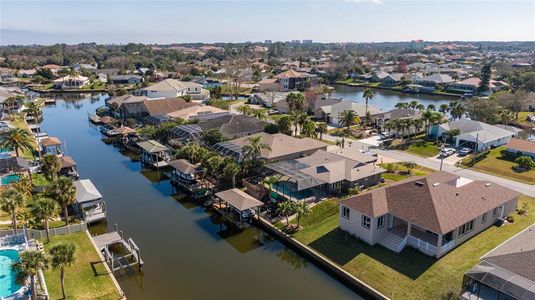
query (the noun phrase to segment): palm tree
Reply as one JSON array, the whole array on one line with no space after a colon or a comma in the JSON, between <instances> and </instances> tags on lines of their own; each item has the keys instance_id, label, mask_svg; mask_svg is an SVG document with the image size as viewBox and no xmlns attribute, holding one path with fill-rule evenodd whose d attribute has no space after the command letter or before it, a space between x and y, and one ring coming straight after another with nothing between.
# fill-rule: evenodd
<instances>
[{"instance_id":1,"label":"palm tree","mask_svg":"<svg viewBox=\"0 0 535 300\"><path fill-rule=\"evenodd\" d=\"M288 228L290 224L289 221L289 216L295 213L296 207L295 202L294 202L290 200L285 200L287 201L280 202L278 205L278 212L285 217L286 221L286 225Z\"/></svg>"},{"instance_id":2,"label":"palm tree","mask_svg":"<svg viewBox=\"0 0 535 300\"><path fill-rule=\"evenodd\" d=\"M511 121L515 120L515 114L512 112L508 110L502 110L499 115L501 121L505 127L506 129L507 127L507 126Z\"/></svg>"},{"instance_id":3,"label":"palm tree","mask_svg":"<svg viewBox=\"0 0 535 300\"><path fill-rule=\"evenodd\" d=\"M359 124L361 122L360 118L356 113L355 111L350 109L345 109L347 110L342 111L339 118L339 125L345 127L346 127L347 134L349 134L350 127L353 125Z\"/></svg>"},{"instance_id":4,"label":"palm tree","mask_svg":"<svg viewBox=\"0 0 535 300\"><path fill-rule=\"evenodd\" d=\"M439 112L443 113L441 114L447 114L445 113L449 112L449 108L448 104L441 104L439 107Z\"/></svg>"},{"instance_id":5,"label":"palm tree","mask_svg":"<svg viewBox=\"0 0 535 300\"><path fill-rule=\"evenodd\" d=\"M241 171L240 166L237 164L233 162L225 166L223 170L223 175L231 179L233 189L234 188L236 187L236 177Z\"/></svg>"},{"instance_id":6,"label":"palm tree","mask_svg":"<svg viewBox=\"0 0 535 300\"><path fill-rule=\"evenodd\" d=\"M402 109L409 108L409 103L403 102L398 102L400 103L396 103L395 108Z\"/></svg>"},{"instance_id":7,"label":"palm tree","mask_svg":"<svg viewBox=\"0 0 535 300\"><path fill-rule=\"evenodd\" d=\"M272 151L268 144L262 143L261 136L248 137L248 145L243 146L242 150L243 156L244 168L244 173L247 173L250 167L256 166L260 166L263 162L262 157L262 150L267 150L268 152Z\"/></svg>"},{"instance_id":8,"label":"palm tree","mask_svg":"<svg viewBox=\"0 0 535 300\"><path fill-rule=\"evenodd\" d=\"M260 120L265 120L267 117L267 110L265 109L255 109L254 111L253 109L251 115L256 118Z\"/></svg>"},{"instance_id":9,"label":"palm tree","mask_svg":"<svg viewBox=\"0 0 535 300\"><path fill-rule=\"evenodd\" d=\"M367 128L368 116L367 118L368 110L368 106L369 100L371 100L374 96L374 95L371 89L370 90L369 88L364 90L363 96L365 100L365 116L364 127L365 131Z\"/></svg>"},{"instance_id":10,"label":"palm tree","mask_svg":"<svg viewBox=\"0 0 535 300\"><path fill-rule=\"evenodd\" d=\"M292 92L287 95L286 100L288 107L290 112L295 111L303 111L304 109L304 96L302 93L298 92Z\"/></svg>"},{"instance_id":11,"label":"palm tree","mask_svg":"<svg viewBox=\"0 0 535 300\"><path fill-rule=\"evenodd\" d=\"M23 206L26 198L24 194L14 188L8 188L1 193L0 202L0 209L3 211L12 215L12 223L16 235L17 232L17 217L16 213L17 209Z\"/></svg>"},{"instance_id":12,"label":"palm tree","mask_svg":"<svg viewBox=\"0 0 535 300\"><path fill-rule=\"evenodd\" d=\"M50 194L51 198L55 199L58 203L63 209L66 224L69 225L68 214L68 206L72 204L76 201L76 189L73 182L70 178L65 177L61 177L54 181L51 185L49 189Z\"/></svg>"},{"instance_id":13,"label":"palm tree","mask_svg":"<svg viewBox=\"0 0 535 300\"><path fill-rule=\"evenodd\" d=\"M213 175L218 177L223 160L222 156L217 155L215 155L202 162L203 166L207 169L208 173L213 174Z\"/></svg>"},{"instance_id":14,"label":"palm tree","mask_svg":"<svg viewBox=\"0 0 535 300\"><path fill-rule=\"evenodd\" d=\"M21 253L18 261L14 262L11 266L11 270L16 273L15 278L18 283L22 285L26 285L28 277L30 279L32 295L32 299L37 299L37 290L35 278L39 271L48 269L48 261L44 253L41 252L28 250Z\"/></svg>"},{"instance_id":15,"label":"palm tree","mask_svg":"<svg viewBox=\"0 0 535 300\"><path fill-rule=\"evenodd\" d=\"M434 104L430 104L427 106L427 110L432 111L436 110L436 106Z\"/></svg>"},{"instance_id":16,"label":"palm tree","mask_svg":"<svg viewBox=\"0 0 535 300\"><path fill-rule=\"evenodd\" d=\"M18 158L20 150L31 150L33 147L33 142L31 134L27 131L23 129L19 128L14 128L9 130L5 139L2 146L6 148L11 148L15 149L16 155Z\"/></svg>"},{"instance_id":17,"label":"palm tree","mask_svg":"<svg viewBox=\"0 0 535 300\"><path fill-rule=\"evenodd\" d=\"M305 115L302 111L296 110L292 110L290 113L290 117L294 126L294 136L297 136L298 134L298 126L303 119L304 118L306 117L306 113Z\"/></svg>"},{"instance_id":18,"label":"palm tree","mask_svg":"<svg viewBox=\"0 0 535 300\"><path fill-rule=\"evenodd\" d=\"M26 196L30 197L34 186L30 176L21 176L18 182L13 183L12 186L20 192Z\"/></svg>"},{"instance_id":19,"label":"palm tree","mask_svg":"<svg viewBox=\"0 0 535 300\"><path fill-rule=\"evenodd\" d=\"M319 135L319 139L322 140L322 136L328 132L328 127L327 123L323 122L319 122L317 123L316 124L316 131Z\"/></svg>"},{"instance_id":20,"label":"palm tree","mask_svg":"<svg viewBox=\"0 0 535 300\"><path fill-rule=\"evenodd\" d=\"M410 100L409 107L414 110L415 110L417 105L418 105L418 102L415 100L411 101Z\"/></svg>"},{"instance_id":21,"label":"palm tree","mask_svg":"<svg viewBox=\"0 0 535 300\"><path fill-rule=\"evenodd\" d=\"M49 198L39 198L31 205L30 210L34 218L43 222L46 231L47 243L50 242L49 235L49 221L54 219L53 218L57 215L58 211L57 203L53 200Z\"/></svg>"},{"instance_id":22,"label":"palm tree","mask_svg":"<svg viewBox=\"0 0 535 300\"><path fill-rule=\"evenodd\" d=\"M269 177L265 177L262 182L263 182L263 184L268 186L269 194L267 195L271 196L273 188L273 185L277 183L278 181L278 179L274 176L267 176Z\"/></svg>"},{"instance_id":23,"label":"palm tree","mask_svg":"<svg viewBox=\"0 0 535 300\"><path fill-rule=\"evenodd\" d=\"M313 121L307 118L305 122L302 126L301 131L301 135L304 137L315 138L317 137L316 133L316 123Z\"/></svg>"},{"instance_id":24,"label":"palm tree","mask_svg":"<svg viewBox=\"0 0 535 300\"><path fill-rule=\"evenodd\" d=\"M242 105L237 108L237 111L243 114L248 116L251 115L253 110L252 109L249 105Z\"/></svg>"},{"instance_id":25,"label":"palm tree","mask_svg":"<svg viewBox=\"0 0 535 300\"><path fill-rule=\"evenodd\" d=\"M39 101L37 102L30 102L25 104L26 108L24 111L25 113L30 115L34 117L35 124L37 125L37 131L39 134L40 130L39 124L38 120L42 110L41 108L42 103Z\"/></svg>"},{"instance_id":26,"label":"palm tree","mask_svg":"<svg viewBox=\"0 0 535 300\"><path fill-rule=\"evenodd\" d=\"M76 253L76 247L74 243L70 242L60 243L56 244L50 248L49 252L51 256L51 264L53 269L60 269L60 279L62 291L63 299L66 299L65 286L64 280L65 278L65 267L73 264L76 260L75 251Z\"/></svg>"},{"instance_id":27,"label":"palm tree","mask_svg":"<svg viewBox=\"0 0 535 300\"><path fill-rule=\"evenodd\" d=\"M300 226L300 221L303 216L307 216L311 214L311 210L307 204L303 201L300 201L295 204L296 218L297 224L297 228L301 227Z\"/></svg>"},{"instance_id":28,"label":"palm tree","mask_svg":"<svg viewBox=\"0 0 535 300\"><path fill-rule=\"evenodd\" d=\"M416 109L420 111L421 111L425 110L425 106L422 104L417 104L415 108Z\"/></svg>"},{"instance_id":29,"label":"palm tree","mask_svg":"<svg viewBox=\"0 0 535 300\"><path fill-rule=\"evenodd\" d=\"M48 180L52 181L56 180L59 173L61 169L61 164L60 159L55 155L47 154L43 156L41 164L41 170L42 172Z\"/></svg>"}]
</instances>

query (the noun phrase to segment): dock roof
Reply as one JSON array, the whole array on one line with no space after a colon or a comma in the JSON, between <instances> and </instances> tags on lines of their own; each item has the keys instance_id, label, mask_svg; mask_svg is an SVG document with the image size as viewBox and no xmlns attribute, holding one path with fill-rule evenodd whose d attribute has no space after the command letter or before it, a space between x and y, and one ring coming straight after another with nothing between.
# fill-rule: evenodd
<instances>
[{"instance_id":1,"label":"dock roof","mask_svg":"<svg viewBox=\"0 0 535 300\"><path fill-rule=\"evenodd\" d=\"M157 153L165 151L169 150L168 149L168 148L162 144L154 140L149 140L145 141L139 142L136 144L145 151L151 153Z\"/></svg>"},{"instance_id":2,"label":"dock roof","mask_svg":"<svg viewBox=\"0 0 535 300\"><path fill-rule=\"evenodd\" d=\"M88 202L101 199L103 197L94 185L89 179L85 179L83 180L75 181L74 184L76 188L76 200L79 204L80 203Z\"/></svg>"},{"instance_id":3,"label":"dock roof","mask_svg":"<svg viewBox=\"0 0 535 300\"><path fill-rule=\"evenodd\" d=\"M223 201L227 202L231 206L237 209L237 210L242 211L253 208L258 207L263 205L263 202L258 200L246 193L236 188L227 190L214 194Z\"/></svg>"}]
</instances>

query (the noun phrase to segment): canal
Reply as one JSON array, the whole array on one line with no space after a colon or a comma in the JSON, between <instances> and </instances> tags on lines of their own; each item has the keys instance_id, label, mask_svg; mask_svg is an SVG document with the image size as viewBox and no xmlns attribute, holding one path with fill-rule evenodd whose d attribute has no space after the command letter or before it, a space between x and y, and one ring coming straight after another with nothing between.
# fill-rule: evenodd
<instances>
[{"instance_id":1,"label":"canal","mask_svg":"<svg viewBox=\"0 0 535 300\"><path fill-rule=\"evenodd\" d=\"M435 95L421 94L407 94L395 91L376 89L372 89L374 96L369 102L370 105L374 105L386 111L393 109L398 102L410 102L414 100L422 104L426 107L430 104L434 104L437 110L441 104L448 104L452 101L458 99L449 97ZM350 100L361 103L364 103L363 92L366 88L341 85L335 85L335 88L332 94L333 97L341 97L345 100Z\"/></svg>"},{"instance_id":2,"label":"canal","mask_svg":"<svg viewBox=\"0 0 535 300\"><path fill-rule=\"evenodd\" d=\"M145 263L143 274L132 277L120 277L118 281L129 299L243 299L247 298L264 299L362 299L353 292L307 261L257 229L252 228L238 234L231 233L219 222L183 196L173 196L169 180L159 180L158 173L142 170L140 164L110 145L103 143L99 131L87 122L87 113L93 113L97 107L104 105L104 95L71 96L58 96L56 106L45 108L42 129L50 135L59 137L65 144L66 155L72 156L78 164L78 170L82 179L90 178L104 197L108 210L108 230L112 230L116 222L127 237L132 237L141 249L141 256Z\"/></svg>"}]
</instances>

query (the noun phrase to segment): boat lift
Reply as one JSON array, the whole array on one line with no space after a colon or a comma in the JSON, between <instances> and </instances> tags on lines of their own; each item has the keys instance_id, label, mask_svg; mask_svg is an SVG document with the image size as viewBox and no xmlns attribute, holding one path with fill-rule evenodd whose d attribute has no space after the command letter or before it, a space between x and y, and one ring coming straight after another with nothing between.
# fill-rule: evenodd
<instances>
[{"instance_id":1,"label":"boat lift","mask_svg":"<svg viewBox=\"0 0 535 300\"><path fill-rule=\"evenodd\" d=\"M132 238L124 239L122 231L117 231L117 225L115 225L116 231L111 232L92 237L99 250L103 253L105 260L112 272L116 272L123 270L128 273L133 273L133 267L137 266L139 271L141 271L144 263L141 257L140 250ZM121 245L128 252L124 255L114 254L110 251L110 247L115 245Z\"/></svg>"}]
</instances>

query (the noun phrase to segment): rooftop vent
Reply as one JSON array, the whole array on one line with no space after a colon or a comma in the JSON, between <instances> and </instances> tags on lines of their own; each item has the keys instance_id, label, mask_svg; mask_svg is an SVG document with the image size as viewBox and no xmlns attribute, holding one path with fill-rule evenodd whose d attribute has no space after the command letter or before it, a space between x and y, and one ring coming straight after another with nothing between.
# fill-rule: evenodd
<instances>
[{"instance_id":1,"label":"rooftop vent","mask_svg":"<svg viewBox=\"0 0 535 300\"><path fill-rule=\"evenodd\" d=\"M439 185L439 183L434 183L432 184L434 188L435 187Z\"/></svg>"},{"instance_id":2,"label":"rooftop vent","mask_svg":"<svg viewBox=\"0 0 535 300\"><path fill-rule=\"evenodd\" d=\"M418 186L423 186L426 184L420 181L416 181L415 184Z\"/></svg>"},{"instance_id":3,"label":"rooftop vent","mask_svg":"<svg viewBox=\"0 0 535 300\"><path fill-rule=\"evenodd\" d=\"M491 186L491 183L486 183L485 186L487 187Z\"/></svg>"}]
</instances>

